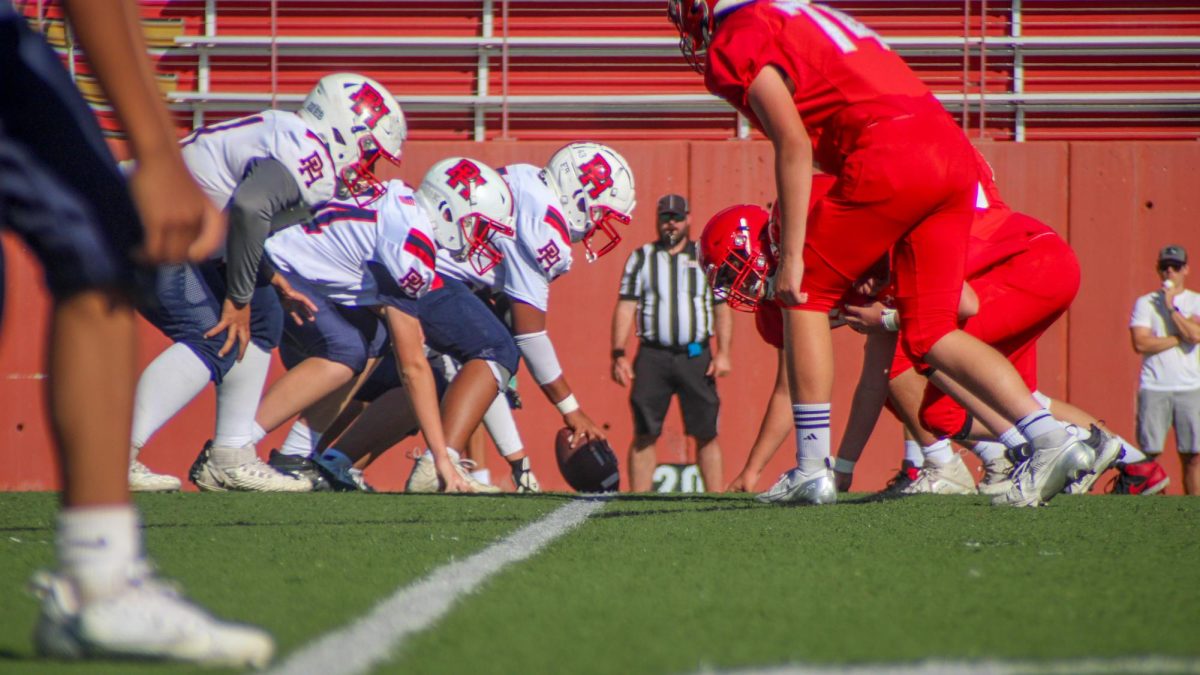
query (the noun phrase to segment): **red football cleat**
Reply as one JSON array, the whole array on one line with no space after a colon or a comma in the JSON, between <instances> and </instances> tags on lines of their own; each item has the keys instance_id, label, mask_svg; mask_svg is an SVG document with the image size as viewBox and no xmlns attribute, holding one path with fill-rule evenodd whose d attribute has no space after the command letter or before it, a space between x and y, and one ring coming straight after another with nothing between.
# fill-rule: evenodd
<instances>
[{"instance_id":1,"label":"red football cleat","mask_svg":"<svg viewBox=\"0 0 1200 675\"><path fill-rule=\"evenodd\" d=\"M1170 480L1162 466L1152 459L1136 463L1118 465L1119 473L1112 483L1110 493L1117 494L1152 495L1161 492L1169 485Z\"/></svg>"}]
</instances>

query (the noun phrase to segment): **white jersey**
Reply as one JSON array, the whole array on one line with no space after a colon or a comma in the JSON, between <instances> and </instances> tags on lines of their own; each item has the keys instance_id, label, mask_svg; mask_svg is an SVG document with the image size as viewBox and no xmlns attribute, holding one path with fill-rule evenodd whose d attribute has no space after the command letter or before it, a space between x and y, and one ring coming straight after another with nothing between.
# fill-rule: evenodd
<instances>
[{"instance_id":1,"label":"white jersey","mask_svg":"<svg viewBox=\"0 0 1200 675\"><path fill-rule=\"evenodd\" d=\"M514 196L516 238L497 237L494 242L504 259L485 275L477 274L469 262L454 261L444 250L439 250L439 271L447 276L460 280L475 289L489 288L497 292L502 291L511 297L545 312L548 307L549 283L569 270L572 262L569 236L565 220L558 209L556 196L540 177L541 168L526 164L516 164L499 169Z\"/></svg>"},{"instance_id":2,"label":"white jersey","mask_svg":"<svg viewBox=\"0 0 1200 675\"><path fill-rule=\"evenodd\" d=\"M304 123L298 116L290 112L268 110L260 113L197 129L181 141L181 152L191 173L212 201L221 209L226 207L235 189L255 160L270 158L282 163L296 181L306 206L316 207L331 199L335 192L336 176L333 161L325 144Z\"/></svg>"},{"instance_id":3,"label":"white jersey","mask_svg":"<svg viewBox=\"0 0 1200 675\"><path fill-rule=\"evenodd\" d=\"M1143 363L1140 375L1140 388L1155 391L1192 391L1200 389L1200 346L1184 343L1155 354L1143 356ZM1153 337L1178 336L1178 332L1164 303L1164 296L1160 290L1138 297L1131 315L1130 327L1147 327ZM1194 321L1200 319L1200 294L1184 289L1175 299L1175 305L1184 317Z\"/></svg>"},{"instance_id":4,"label":"white jersey","mask_svg":"<svg viewBox=\"0 0 1200 675\"><path fill-rule=\"evenodd\" d=\"M435 247L429 217L415 202L412 189L400 181L391 181L384 197L369 208L338 202L329 202L306 222L286 228L269 238L265 249L280 272L301 277L333 303L350 306L391 305L405 309L431 289L435 279Z\"/></svg>"}]
</instances>

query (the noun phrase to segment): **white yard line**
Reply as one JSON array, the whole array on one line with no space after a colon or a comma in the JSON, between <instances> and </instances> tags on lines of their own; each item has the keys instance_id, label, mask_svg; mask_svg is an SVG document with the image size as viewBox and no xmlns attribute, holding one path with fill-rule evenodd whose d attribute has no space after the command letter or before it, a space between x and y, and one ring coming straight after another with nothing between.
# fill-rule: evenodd
<instances>
[{"instance_id":1,"label":"white yard line","mask_svg":"<svg viewBox=\"0 0 1200 675\"><path fill-rule=\"evenodd\" d=\"M971 661L930 660L921 662L860 664L833 666L796 664L732 669L705 669L697 672L701 675L1010 675L1041 674L1099 675L1157 673L1200 673L1200 659L1182 657L1145 656L1141 657L1095 658L1067 660L1021 661L981 660Z\"/></svg>"},{"instance_id":2,"label":"white yard line","mask_svg":"<svg viewBox=\"0 0 1200 675\"><path fill-rule=\"evenodd\" d=\"M529 558L545 546L582 523L607 502L604 497L572 500L536 522L530 524L466 559L440 567L427 576L399 590L355 622L322 638L291 655L269 673L293 675L348 675L365 672L385 661L411 636L430 627L447 614L459 598L479 588L485 581L508 565Z\"/></svg>"}]
</instances>

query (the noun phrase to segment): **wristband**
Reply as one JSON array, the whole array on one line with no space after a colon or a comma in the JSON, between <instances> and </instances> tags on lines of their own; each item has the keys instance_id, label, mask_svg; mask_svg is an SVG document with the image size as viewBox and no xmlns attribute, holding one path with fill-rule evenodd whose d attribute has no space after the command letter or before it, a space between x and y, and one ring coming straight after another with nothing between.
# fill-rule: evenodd
<instances>
[{"instance_id":1,"label":"wristband","mask_svg":"<svg viewBox=\"0 0 1200 675\"><path fill-rule=\"evenodd\" d=\"M555 403L555 406L562 415L566 415L581 409L574 395L570 394L565 398Z\"/></svg>"},{"instance_id":2,"label":"wristband","mask_svg":"<svg viewBox=\"0 0 1200 675\"><path fill-rule=\"evenodd\" d=\"M833 470L838 473L847 474L851 474L853 473L856 462L839 457L834 460Z\"/></svg>"},{"instance_id":3,"label":"wristband","mask_svg":"<svg viewBox=\"0 0 1200 675\"><path fill-rule=\"evenodd\" d=\"M623 348L614 348L611 352L611 356L612 360L626 356L626 350Z\"/></svg>"},{"instance_id":4,"label":"wristband","mask_svg":"<svg viewBox=\"0 0 1200 675\"><path fill-rule=\"evenodd\" d=\"M881 322L885 330L892 332L898 332L900 327L899 325L898 312L894 309L884 309L881 318Z\"/></svg>"}]
</instances>

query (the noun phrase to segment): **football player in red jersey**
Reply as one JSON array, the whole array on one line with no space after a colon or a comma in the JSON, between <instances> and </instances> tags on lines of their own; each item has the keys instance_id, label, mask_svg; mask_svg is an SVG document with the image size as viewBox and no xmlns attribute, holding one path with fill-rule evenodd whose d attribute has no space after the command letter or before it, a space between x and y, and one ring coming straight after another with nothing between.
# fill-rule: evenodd
<instances>
[{"instance_id":1,"label":"football player in red jersey","mask_svg":"<svg viewBox=\"0 0 1200 675\"><path fill-rule=\"evenodd\" d=\"M967 240L976 193L976 168L970 143L917 76L870 29L835 9L795 0L669 0L669 15L681 32L681 49L705 74L708 89L726 99L767 134L775 150L775 169L782 219L782 237L775 295L785 311L786 356L797 439L797 466L760 498L767 502L790 501L821 504L837 500L829 469L829 411L833 380L832 347L827 313L854 281L891 248L898 309L908 322L901 342L914 359L944 371L1000 413L1031 441L1036 451L1019 468L1013 488L997 502L1020 506L1042 504L1092 465L1093 454L1037 403L1014 368L998 352L956 327ZM808 219L807 210L814 161L838 180Z\"/></svg>"}]
</instances>

